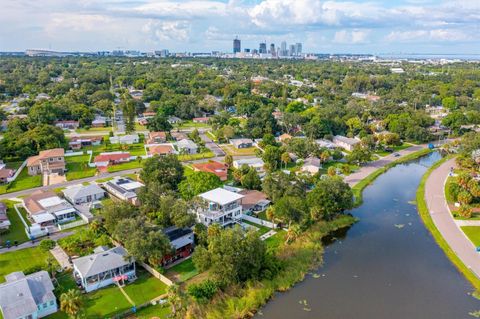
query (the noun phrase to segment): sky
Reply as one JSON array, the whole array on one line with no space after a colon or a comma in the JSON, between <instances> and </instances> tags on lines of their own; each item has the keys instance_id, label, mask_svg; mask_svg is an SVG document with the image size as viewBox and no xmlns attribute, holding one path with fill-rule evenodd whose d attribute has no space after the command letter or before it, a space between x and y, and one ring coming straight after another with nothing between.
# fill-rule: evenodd
<instances>
[{"instance_id":1,"label":"sky","mask_svg":"<svg viewBox=\"0 0 480 319\"><path fill-rule=\"evenodd\" d=\"M63 51L92 51L126 49L146 51L165 49L175 52L189 52L232 51L232 41L237 36L242 42L242 48L257 48L260 42L275 43L278 47L283 40L289 43L302 42L304 52L319 53L424 53L447 54L480 54L480 0L395 0L373 1L351 0L347 1L299 0L0 0L0 51L23 51L27 49L47 49Z\"/></svg>"}]
</instances>

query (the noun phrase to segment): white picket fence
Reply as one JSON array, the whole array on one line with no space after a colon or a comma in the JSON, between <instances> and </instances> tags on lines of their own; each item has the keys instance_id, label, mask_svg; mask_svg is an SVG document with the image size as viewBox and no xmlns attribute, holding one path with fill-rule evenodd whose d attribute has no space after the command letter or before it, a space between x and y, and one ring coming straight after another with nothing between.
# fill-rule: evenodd
<instances>
[{"instance_id":1,"label":"white picket fence","mask_svg":"<svg viewBox=\"0 0 480 319\"><path fill-rule=\"evenodd\" d=\"M261 225L274 229L276 228L276 225L271 222L251 216L244 214L242 214L242 219L249 221L253 223Z\"/></svg>"}]
</instances>

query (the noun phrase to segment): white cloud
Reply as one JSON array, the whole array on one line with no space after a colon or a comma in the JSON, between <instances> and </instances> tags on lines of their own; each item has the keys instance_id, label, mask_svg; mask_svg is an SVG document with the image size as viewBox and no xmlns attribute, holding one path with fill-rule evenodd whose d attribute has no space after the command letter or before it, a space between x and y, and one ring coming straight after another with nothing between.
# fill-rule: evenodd
<instances>
[{"instance_id":1,"label":"white cloud","mask_svg":"<svg viewBox=\"0 0 480 319\"><path fill-rule=\"evenodd\" d=\"M180 41L188 41L190 36L191 26L188 21L159 21L151 20L143 26L142 31L147 34L152 38L154 42L163 41L169 41L173 40Z\"/></svg>"},{"instance_id":2,"label":"white cloud","mask_svg":"<svg viewBox=\"0 0 480 319\"><path fill-rule=\"evenodd\" d=\"M410 42L426 41L451 42L455 42L470 41L476 39L464 31L460 30L450 29L434 29L432 30L425 30L393 31L388 34L385 39L391 42L395 41L407 43Z\"/></svg>"},{"instance_id":3,"label":"white cloud","mask_svg":"<svg viewBox=\"0 0 480 319\"><path fill-rule=\"evenodd\" d=\"M337 31L334 35L333 41L334 43L345 44L360 44L368 42L368 35L370 34L370 30L350 30L352 31L344 30L339 30L341 31Z\"/></svg>"}]
</instances>

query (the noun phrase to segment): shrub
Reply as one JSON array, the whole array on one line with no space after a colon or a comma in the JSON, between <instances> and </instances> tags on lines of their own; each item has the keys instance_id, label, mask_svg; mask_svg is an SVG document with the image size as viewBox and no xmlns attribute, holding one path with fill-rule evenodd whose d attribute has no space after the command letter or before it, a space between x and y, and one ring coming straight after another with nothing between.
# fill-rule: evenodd
<instances>
[{"instance_id":1,"label":"shrub","mask_svg":"<svg viewBox=\"0 0 480 319\"><path fill-rule=\"evenodd\" d=\"M197 284L193 284L188 287L188 294L192 297L198 302L202 303L206 303L208 301L214 296L218 289L218 287L217 283L209 279Z\"/></svg>"},{"instance_id":2,"label":"shrub","mask_svg":"<svg viewBox=\"0 0 480 319\"><path fill-rule=\"evenodd\" d=\"M463 217L464 218L471 218L472 214L472 208L470 206L466 205L462 205L459 209L458 212L459 216Z\"/></svg>"},{"instance_id":3,"label":"shrub","mask_svg":"<svg viewBox=\"0 0 480 319\"><path fill-rule=\"evenodd\" d=\"M44 239L40 242L39 247L41 250L46 252L52 249L56 246L56 242L54 240L48 239Z\"/></svg>"},{"instance_id":4,"label":"shrub","mask_svg":"<svg viewBox=\"0 0 480 319\"><path fill-rule=\"evenodd\" d=\"M458 194L457 199L461 205L467 205L471 203L473 199L473 197L469 192L463 191Z\"/></svg>"}]
</instances>

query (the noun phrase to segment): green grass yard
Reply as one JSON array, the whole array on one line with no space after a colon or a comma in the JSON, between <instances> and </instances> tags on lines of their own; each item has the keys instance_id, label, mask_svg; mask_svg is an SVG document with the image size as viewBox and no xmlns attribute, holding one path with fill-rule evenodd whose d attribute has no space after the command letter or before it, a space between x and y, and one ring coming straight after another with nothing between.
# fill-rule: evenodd
<instances>
[{"instance_id":1,"label":"green grass yard","mask_svg":"<svg viewBox=\"0 0 480 319\"><path fill-rule=\"evenodd\" d=\"M86 318L110 318L116 315L129 310L132 306L116 285L112 285L84 295L86 296L84 305ZM166 285L151 275L141 268L137 268L137 280L124 286L124 290L136 305L141 305L165 293L167 289ZM60 286L56 289L57 299L61 294L69 289L76 289L73 277L70 275L59 280ZM47 318L53 319L65 319L69 317L64 313L59 311L55 314Z\"/></svg>"},{"instance_id":2,"label":"green grass yard","mask_svg":"<svg viewBox=\"0 0 480 319\"><path fill-rule=\"evenodd\" d=\"M156 304L158 305L146 307L141 309L134 315L132 315L132 318L141 319L147 319L156 318L165 319L170 318L171 310L170 306L167 304L162 305Z\"/></svg>"},{"instance_id":3,"label":"green grass yard","mask_svg":"<svg viewBox=\"0 0 480 319\"><path fill-rule=\"evenodd\" d=\"M271 228L251 222L246 220L242 220L243 223L250 225L257 228L257 231L260 236L270 231L271 229Z\"/></svg>"},{"instance_id":4,"label":"green grass yard","mask_svg":"<svg viewBox=\"0 0 480 319\"><path fill-rule=\"evenodd\" d=\"M89 177L94 176L96 172L96 168L94 166L93 168L88 166L88 163L90 155L86 154L87 155L73 156L69 157L65 157L67 170L66 177L68 181Z\"/></svg>"},{"instance_id":5,"label":"green grass yard","mask_svg":"<svg viewBox=\"0 0 480 319\"><path fill-rule=\"evenodd\" d=\"M167 270L165 275L169 278L175 281L180 282L184 282L195 276L199 273L194 264L193 263L192 258L190 258L172 267Z\"/></svg>"},{"instance_id":6,"label":"green grass yard","mask_svg":"<svg viewBox=\"0 0 480 319\"><path fill-rule=\"evenodd\" d=\"M42 186L42 176L40 175L32 176L28 175L28 171L25 167L19 175L16 180L8 184L0 185L0 194L9 193L32 188Z\"/></svg>"},{"instance_id":7,"label":"green grass yard","mask_svg":"<svg viewBox=\"0 0 480 319\"><path fill-rule=\"evenodd\" d=\"M228 154L234 156L240 156L255 155L255 150L258 148L254 147L238 149L233 146L234 145L227 144L223 144L219 146Z\"/></svg>"},{"instance_id":8,"label":"green grass yard","mask_svg":"<svg viewBox=\"0 0 480 319\"><path fill-rule=\"evenodd\" d=\"M7 201L3 201L7 206L7 215L11 224L8 232L0 235L0 245L4 245L8 239L12 244L15 240L16 242L21 243L28 241L29 239L26 234L24 226L20 218L14 208L14 205L16 202L5 200Z\"/></svg>"},{"instance_id":9,"label":"green grass yard","mask_svg":"<svg viewBox=\"0 0 480 319\"><path fill-rule=\"evenodd\" d=\"M120 164L109 166L107 169L109 173L115 172L132 169L141 168L142 166L142 161L136 160L134 160L132 161Z\"/></svg>"},{"instance_id":10,"label":"green grass yard","mask_svg":"<svg viewBox=\"0 0 480 319\"><path fill-rule=\"evenodd\" d=\"M4 276L16 271L25 271L34 267L41 267L46 266L46 261L49 256L51 256L49 252L45 252L36 247L30 248L23 249L16 251L8 252L0 254L0 282L4 282L5 280Z\"/></svg>"},{"instance_id":11,"label":"green grass yard","mask_svg":"<svg viewBox=\"0 0 480 319\"><path fill-rule=\"evenodd\" d=\"M183 121L179 124L172 125L176 128L205 128L210 127L210 125L205 123L195 123L192 121Z\"/></svg>"},{"instance_id":12,"label":"green grass yard","mask_svg":"<svg viewBox=\"0 0 480 319\"><path fill-rule=\"evenodd\" d=\"M382 157L387 156L393 153L403 150L412 146L411 144L407 143L403 143L402 145L390 147L393 151L393 152L381 151L377 151L374 153Z\"/></svg>"},{"instance_id":13,"label":"green grass yard","mask_svg":"<svg viewBox=\"0 0 480 319\"><path fill-rule=\"evenodd\" d=\"M194 160L205 159L215 157L214 153L209 151L209 152L200 153L196 154L180 155L178 157L180 161L190 161Z\"/></svg>"},{"instance_id":14,"label":"green grass yard","mask_svg":"<svg viewBox=\"0 0 480 319\"><path fill-rule=\"evenodd\" d=\"M460 228L462 229L462 230L465 234L472 242L476 247L480 247L480 226L465 226Z\"/></svg>"}]
</instances>

